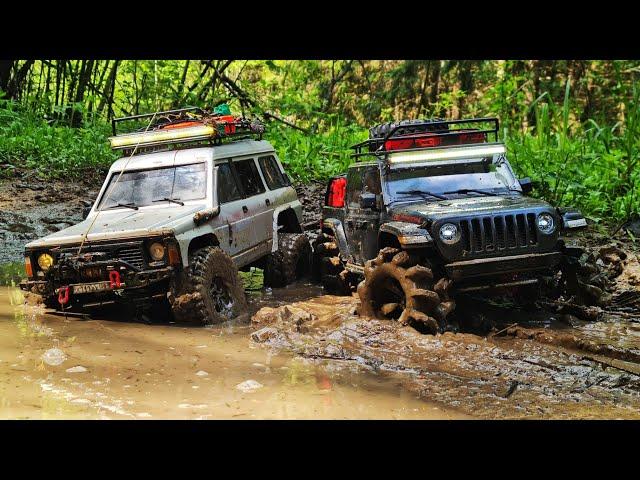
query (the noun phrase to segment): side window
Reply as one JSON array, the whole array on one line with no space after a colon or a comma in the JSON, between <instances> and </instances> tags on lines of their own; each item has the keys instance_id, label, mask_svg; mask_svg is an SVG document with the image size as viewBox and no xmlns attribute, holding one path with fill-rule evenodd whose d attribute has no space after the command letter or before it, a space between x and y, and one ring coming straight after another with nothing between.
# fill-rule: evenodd
<instances>
[{"instance_id":1,"label":"side window","mask_svg":"<svg viewBox=\"0 0 640 480\"><path fill-rule=\"evenodd\" d=\"M287 179L280 169L274 156L259 157L259 162L263 175L270 190L274 190L288 185Z\"/></svg>"},{"instance_id":2,"label":"side window","mask_svg":"<svg viewBox=\"0 0 640 480\"><path fill-rule=\"evenodd\" d=\"M379 195L382 191L379 171L377 167L369 167L364 171L363 188L363 192L372 193Z\"/></svg>"},{"instance_id":3,"label":"side window","mask_svg":"<svg viewBox=\"0 0 640 480\"><path fill-rule=\"evenodd\" d=\"M218 200L219 204L227 203L241 198L241 193L233 175L229 163L217 164L218 168L217 178Z\"/></svg>"},{"instance_id":4,"label":"side window","mask_svg":"<svg viewBox=\"0 0 640 480\"><path fill-rule=\"evenodd\" d=\"M244 191L247 196L253 196L265 192L265 188L255 163L253 159L249 159L245 160L232 162L233 164Z\"/></svg>"},{"instance_id":5,"label":"side window","mask_svg":"<svg viewBox=\"0 0 640 480\"><path fill-rule=\"evenodd\" d=\"M347 183L348 187L347 192L347 204L352 208L360 208L360 195L362 192L362 168L358 167L353 167L348 170L347 177Z\"/></svg>"}]
</instances>

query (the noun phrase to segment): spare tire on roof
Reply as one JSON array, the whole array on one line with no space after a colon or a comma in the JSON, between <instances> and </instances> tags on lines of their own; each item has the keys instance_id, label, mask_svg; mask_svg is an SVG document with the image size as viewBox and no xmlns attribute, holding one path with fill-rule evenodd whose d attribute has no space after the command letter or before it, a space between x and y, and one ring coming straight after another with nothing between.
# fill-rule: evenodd
<instances>
[{"instance_id":1,"label":"spare tire on roof","mask_svg":"<svg viewBox=\"0 0 640 480\"><path fill-rule=\"evenodd\" d=\"M369 129L369 139L382 139L391 131L397 127L402 127L394 132L394 135L406 135L434 131L441 132L445 132L449 131L448 125L428 125L432 123L445 121L442 119L435 118L431 119L425 119L403 120L399 122L392 122L376 125Z\"/></svg>"}]
</instances>

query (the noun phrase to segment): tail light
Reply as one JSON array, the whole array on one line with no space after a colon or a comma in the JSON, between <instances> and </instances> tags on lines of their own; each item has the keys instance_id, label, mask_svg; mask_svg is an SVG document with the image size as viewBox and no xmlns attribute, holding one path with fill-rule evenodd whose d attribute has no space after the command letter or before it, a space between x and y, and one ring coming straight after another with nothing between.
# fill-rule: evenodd
<instances>
[{"instance_id":1,"label":"tail light","mask_svg":"<svg viewBox=\"0 0 640 480\"><path fill-rule=\"evenodd\" d=\"M346 186L347 184L346 178L342 177L338 177L331 180L329 187L329 191L327 201L327 206L336 208L340 208L344 207L345 203Z\"/></svg>"}]
</instances>

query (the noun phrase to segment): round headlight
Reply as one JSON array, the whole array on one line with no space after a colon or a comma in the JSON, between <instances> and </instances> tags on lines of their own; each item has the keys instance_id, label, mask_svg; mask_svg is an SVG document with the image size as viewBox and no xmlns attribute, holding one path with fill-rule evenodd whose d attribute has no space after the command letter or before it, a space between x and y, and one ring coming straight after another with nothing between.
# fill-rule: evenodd
<instances>
[{"instance_id":1,"label":"round headlight","mask_svg":"<svg viewBox=\"0 0 640 480\"><path fill-rule=\"evenodd\" d=\"M555 229L555 224L553 216L547 213L541 213L537 219L537 226L539 230L543 233L547 234L551 234Z\"/></svg>"},{"instance_id":2,"label":"round headlight","mask_svg":"<svg viewBox=\"0 0 640 480\"><path fill-rule=\"evenodd\" d=\"M450 223L446 223L440 227L439 234L440 238L444 243L449 244L454 244L458 242L460 238L459 228L454 224Z\"/></svg>"},{"instance_id":3,"label":"round headlight","mask_svg":"<svg viewBox=\"0 0 640 480\"><path fill-rule=\"evenodd\" d=\"M156 242L152 244L151 244L149 248L150 256L151 254L152 259L158 261L163 259L165 254L165 247L160 243Z\"/></svg>"},{"instance_id":4,"label":"round headlight","mask_svg":"<svg viewBox=\"0 0 640 480\"><path fill-rule=\"evenodd\" d=\"M39 266L42 271L46 271L52 266L54 262L53 258L50 254L46 253L44 253L38 256L37 262Z\"/></svg>"}]
</instances>

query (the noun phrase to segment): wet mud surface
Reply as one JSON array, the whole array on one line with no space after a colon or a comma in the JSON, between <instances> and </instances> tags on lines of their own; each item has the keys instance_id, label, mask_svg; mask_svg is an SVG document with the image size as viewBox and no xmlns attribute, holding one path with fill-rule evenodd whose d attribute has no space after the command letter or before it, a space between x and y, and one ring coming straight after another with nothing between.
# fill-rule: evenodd
<instances>
[{"instance_id":1,"label":"wet mud surface","mask_svg":"<svg viewBox=\"0 0 640 480\"><path fill-rule=\"evenodd\" d=\"M392 379L372 373L358 365L345 365L340 362L319 362L278 349L271 349L256 345L250 339L251 327L247 324L228 324L207 328L178 326L174 324L146 324L123 320L99 319L82 320L45 314L43 308L24 305L21 293L16 289L1 287L0 292L0 418L23 419L392 419L454 419L467 417L456 409L445 409L439 404L426 402L410 391L403 389ZM277 291L251 295L254 310L263 304L275 306L286 303L296 292L295 288L280 295Z\"/></svg>"},{"instance_id":2,"label":"wet mud surface","mask_svg":"<svg viewBox=\"0 0 640 480\"><path fill-rule=\"evenodd\" d=\"M423 335L410 327L401 327L397 322L364 318L354 314L358 306L357 297L319 296L308 300L277 308L263 308L253 318L254 331L251 337L253 341L266 347L287 349L301 356L318 361L330 361L359 366L397 381L403 388L431 402L438 402L445 408L454 408L475 418L555 418L559 419L640 418L640 324L626 320L605 321L563 328L552 325L553 319L541 326L513 327L484 336L466 333L447 333L440 335ZM491 312L507 322L516 319L512 311Z\"/></svg>"},{"instance_id":3,"label":"wet mud surface","mask_svg":"<svg viewBox=\"0 0 640 480\"><path fill-rule=\"evenodd\" d=\"M42 307L26 306L19 290L0 287L0 418L446 418L640 418L640 325L639 308L640 268L637 249L622 230L610 238L588 234L575 240L589 246L611 282L611 306L583 308L557 303L530 310L466 297L459 299L455 314L467 329L458 334L422 335L409 326L357 316L358 298L323 295L320 287L302 282L283 289L248 291L252 322L203 328L164 324L149 325L128 319L100 318L83 319L46 314ZM83 200L94 200L101 181L83 184L17 179L0 183L0 262L21 261L24 243L80 221ZM304 209L304 224L318 224L324 183L296 186Z\"/></svg>"},{"instance_id":4,"label":"wet mud surface","mask_svg":"<svg viewBox=\"0 0 640 480\"><path fill-rule=\"evenodd\" d=\"M83 205L80 200L94 201L98 193L102 182L68 183L60 181L44 181L33 179L14 179L10 180L0 180L0 245L0 264L23 260L24 245L30 241L60 230L81 221Z\"/></svg>"}]
</instances>

